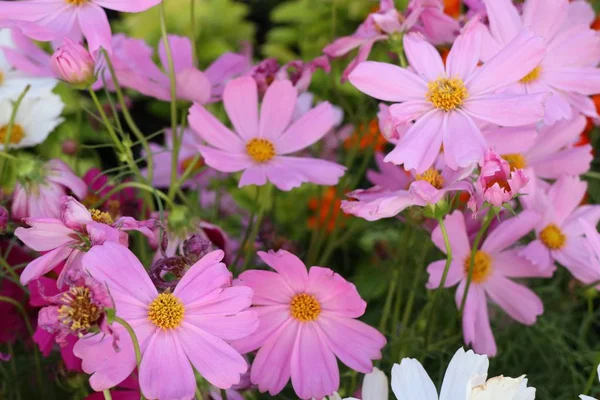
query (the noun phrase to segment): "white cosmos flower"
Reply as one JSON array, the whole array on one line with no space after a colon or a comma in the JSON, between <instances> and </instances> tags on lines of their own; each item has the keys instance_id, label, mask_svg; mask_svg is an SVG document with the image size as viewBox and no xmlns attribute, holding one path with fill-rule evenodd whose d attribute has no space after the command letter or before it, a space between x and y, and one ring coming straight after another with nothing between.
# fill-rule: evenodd
<instances>
[{"instance_id":1,"label":"white cosmos flower","mask_svg":"<svg viewBox=\"0 0 600 400\"><path fill-rule=\"evenodd\" d=\"M375 367L374 367L372 372L365 375L362 386L361 399L364 400L387 400L389 397L388 380L386 375L382 371ZM343 400L359 400L351 397L350 398L346 398Z\"/></svg>"},{"instance_id":2,"label":"white cosmos flower","mask_svg":"<svg viewBox=\"0 0 600 400\"><path fill-rule=\"evenodd\" d=\"M44 141L48 136L63 120L60 116L63 109L64 105L60 97L52 93L47 94L34 97L29 96L29 94L24 97L17 111L10 137L9 148L31 147ZM8 132L8 127L14 106L14 99L4 99L0 101L0 150L4 150L4 145Z\"/></svg>"},{"instance_id":3,"label":"white cosmos flower","mask_svg":"<svg viewBox=\"0 0 600 400\"><path fill-rule=\"evenodd\" d=\"M14 48L15 45L11 37L12 33L11 29L2 29L0 32L0 101L9 98L17 98L29 83L31 87L28 94L35 96L51 92L58 82L56 79L43 77L33 77L28 75L13 68L6 58L2 49L3 47Z\"/></svg>"},{"instance_id":4,"label":"white cosmos flower","mask_svg":"<svg viewBox=\"0 0 600 400\"><path fill-rule=\"evenodd\" d=\"M471 394L470 400L535 400L536 389L532 387L527 387L527 380L524 375L518 378L513 378L500 376L489 379L483 384L474 388Z\"/></svg>"}]
</instances>

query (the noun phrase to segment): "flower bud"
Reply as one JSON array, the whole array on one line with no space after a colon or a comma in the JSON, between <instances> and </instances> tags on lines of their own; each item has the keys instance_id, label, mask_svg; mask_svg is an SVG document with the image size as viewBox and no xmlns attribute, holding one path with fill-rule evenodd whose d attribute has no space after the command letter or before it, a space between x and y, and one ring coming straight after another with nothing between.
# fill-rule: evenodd
<instances>
[{"instance_id":1,"label":"flower bud","mask_svg":"<svg viewBox=\"0 0 600 400\"><path fill-rule=\"evenodd\" d=\"M207 240L196 234L194 234L188 239L184 241L183 246L183 252L185 257L193 264L205 255L206 255L211 246L211 242Z\"/></svg>"},{"instance_id":2,"label":"flower bud","mask_svg":"<svg viewBox=\"0 0 600 400\"><path fill-rule=\"evenodd\" d=\"M51 67L58 76L61 79L79 88L87 88L96 81L96 77L94 73L94 60L88 51L81 45L65 37L64 44L58 48L51 58Z\"/></svg>"}]
</instances>

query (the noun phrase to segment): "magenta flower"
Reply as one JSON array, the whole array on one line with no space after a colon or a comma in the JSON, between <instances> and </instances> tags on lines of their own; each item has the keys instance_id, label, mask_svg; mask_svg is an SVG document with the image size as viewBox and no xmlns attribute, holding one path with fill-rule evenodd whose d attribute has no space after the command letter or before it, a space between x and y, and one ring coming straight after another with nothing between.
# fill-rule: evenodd
<instances>
[{"instance_id":1,"label":"magenta flower","mask_svg":"<svg viewBox=\"0 0 600 400\"><path fill-rule=\"evenodd\" d=\"M404 35L404 49L413 70L404 69L390 64L375 62L365 62L359 65L350 76L350 82L360 90L373 97L386 101L403 102L390 106L390 113L397 124L416 120L391 153L387 154L386 161L404 165L405 170L415 169L418 173L422 173L433 165L443 142L445 160L448 166L455 169L479 162L486 148L485 141L476 122L485 121L504 126L519 126L539 121L543 115L543 103L547 94L523 95L497 94L497 90L515 82L538 64L544 55L543 40L528 31L523 31L497 55L482 66L477 68L481 40L476 28L479 23L474 21L467 25L452 47L445 67L437 50L419 34Z\"/></svg>"},{"instance_id":2,"label":"magenta flower","mask_svg":"<svg viewBox=\"0 0 600 400\"><path fill-rule=\"evenodd\" d=\"M192 266L177 285L173 292L158 293L140 261L127 248L116 243L106 243L90 250L83 259L84 268L97 280L107 286L114 301L116 313L133 327L141 347L142 359L139 371L139 380L141 391L149 399L193 399L196 383L192 366L209 382L222 389L226 389L239 382L241 376L248 368L246 360L226 342L245 337L256 330L258 323L256 312L247 308L251 305L252 290L244 286L231 287L231 274L222 262L223 251L214 251L206 255ZM113 328L120 338L120 352L114 352L111 337L99 335L87 335L75 345L74 353L83 360L82 367L84 371L91 374L90 384L94 390L101 391L117 385L128 377L136 367L135 355L127 332L119 325L113 324Z\"/></svg>"},{"instance_id":3,"label":"magenta flower","mask_svg":"<svg viewBox=\"0 0 600 400\"><path fill-rule=\"evenodd\" d=\"M511 0L485 0L490 25L489 30L481 25L483 31L482 60L487 62L515 38L524 26L543 38L546 45L546 55L521 76L521 79L508 89L510 93L529 93L552 92L545 105L544 123L552 124L561 119L571 119L573 115L572 108L590 117L598 118L593 102L588 96L600 93L600 69L596 68L600 60L600 38L594 30L590 29L589 24L572 24L567 28L563 27L565 22L582 22L581 18L574 18L583 14L584 21L588 13L577 5L570 7L568 0L554 1L550 4L534 0L528 0L524 3L522 16Z\"/></svg>"},{"instance_id":4,"label":"magenta flower","mask_svg":"<svg viewBox=\"0 0 600 400\"><path fill-rule=\"evenodd\" d=\"M586 193L587 183L574 176L562 176L545 193L537 190L533 201L526 205L539 212L543 216L535 227L536 237L523 251L523 255L538 265L539 269L549 269L553 270L555 261L567 268L575 278L583 282L590 282L597 273L591 263L585 242L583 221L596 226L600 220L600 205L580 205Z\"/></svg>"},{"instance_id":5,"label":"magenta flower","mask_svg":"<svg viewBox=\"0 0 600 400\"><path fill-rule=\"evenodd\" d=\"M22 1L0 1L0 22L23 21L23 25L31 24L42 29L23 29L24 33L34 39L43 41L58 40L68 37L74 40L79 40L82 34L86 38L90 52L94 55L101 47L111 52L111 28L103 7L112 10L126 12L139 12L144 11L160 3L160 0L132 0L125 2L121 0L26 0Z\"/></svg>"},{"instance_id":6,"label":"magenta flower","mask_svg":"<svg viewBox=\"0 0 600 400\"><path fill-rule=\"evenodd\" d=\"M207 165L219 171L226 172L244 171L239 182L240 187L251 184L264 185L268 180L281 190L290 190L306 182L324 185L335 185L344 173L346 167L324 160L286 156L311 145L323 137L335 124L335 115L329 102L323 102L295 121L291 122L298 95L297 91L288 80L272 82L264 97L259 115L257 83L250 77L241 77L231 81L226 85L223 96L225 108L235 130L235 134L220 122L201 105L196 104L190 109L189 124L202 140L206 141L210 146L197 146Z\"/></svg>"},{"instance_id":7,"label":"magenta flower","mask_svg":"<svg viewBox=\"0 0 600 400\"><path fill-rule=\"evenodd\" d=\"M76 197L80 199L84 198L87 191L87 187L84 181L73 173L69 166L59 159L53 159L42 165L35 167L39 169L39 179L30 179L16 182L13 193L12 204L12 218L18 220L25 218L59 218L61 213L61 206L63 198L69 190Z\"/></svg>"},{"instance_id":8,"label":"magenta flower","mask_svg":"<svg viewBox=\"0 0 600 400\"><path fill-rule=\"evenodd\" d=\"M382 172L378 174L374 171L368 171L368 179L377 185L369 189L359 189L347 194L348 197L355 200L342 200L342 209L345 213L352 214L370 221L396 216L405 209L411 206L421 206L434 205L443 199L448 192L461 191L472 192L472 184L464 179L470 176L473 168L468 168L455 171L442 165L438 165L439 168L430 168L422 174L408 173L397 166L383 161L383 156L378 154L376 160L379 167Z\"/></svg>"},{"instance_id":9,"label":"magenta flower","mask_svg":"<svg viewBox=\"0 0 600 400\"><path fill-rule=\"evenodd\" d=\"M75 86L81 86L85 88L95 82L96 78L94 73L95 61L89 52L81 45L65 37L63 45L58 48L51 58L51 66L57 75L63 80Z\"/></svg>"},{"instance_id":10,"label":"magenta flower","mask_svg":"<svg viewBox=\"0 0 600 400\"><path fill-rule=\"evenodd\" d=\"M541 270L533 263L520 255L521 246L512 246L521 238L531 231L540 220L540 215L530 209L502 222L488 234L480 248L476 253L471 285L467 294L463 318L463 331L465 343L470 344L478 354L496 355L496 345L489 321L487 301L488 297L508 314L512 318L525 325L532 325L543 312L543 304L535 293L523 285L514 282L509 278L551 277L553 270ZM456 293L457 307L461 305L470 265L471 249L463 214L459 211L455 211L444 219L450 240L453 258L444 287L458 286ZM426 287L433 290L439 286L446 260L439 260L428 265L429 280ZM440 228L436 227L432 235L432 241L445 254L445 247Z\"/></svg>"},{"instance_id":11,"label":"magenta flower","mask_svg":"<svg viewBox=\"0 0 600 400\"><path fill-rule=\"evenodd\" d=\"M254 290L253 304L260 321L257 331L248 337L233 342L234 347L243 353L259 349L251 368L251 382L258 385L260 392L268 391L272 395L279 393L291 378L295 392L301 399L320 398L333 393L339 387L339 372L336 357L349 367L363 373L372 372L372 360L381 358L381 350L386 342L385 337L375 329L357 320L365 312L366 304L361 298L355 287L330 269L313 266L308 272L303 262L294 255L284 250L259 253L260 258L277 272L254 270L243 272L239 278L241 283L249 286Z\"/></svg>"},{"instance_id":12,"label":"magenta flower","mask_svg":"<svg viewBox=\"0 0 600 400\"><path fill-rule=\"evenodd\" d=\"M519 192L526 186L529 180L522 169L511 168L509 162L505 160L492 150L488 150L480 164L480 172L475 184L475 196L471 196L469 203L469 207L475 212L486 202L495 207L499 207L516 197Z\"/></svg>"}]
</instances>

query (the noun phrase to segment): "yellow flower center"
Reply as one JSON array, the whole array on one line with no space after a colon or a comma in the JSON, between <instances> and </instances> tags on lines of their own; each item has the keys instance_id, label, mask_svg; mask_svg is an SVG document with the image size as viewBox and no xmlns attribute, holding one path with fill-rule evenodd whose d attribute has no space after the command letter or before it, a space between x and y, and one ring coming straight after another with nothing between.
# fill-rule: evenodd
<instances>
[{"instance_id":1,"label":"yellow flower center","mask_svg":"<svg viewBox=\"0 0 600 400\"><path fill-rule=\"evenodd\" d=\"M438 170L433 168L430 168L422 174L418 174L414 177L417 181L421 180L430 183L433 187L437 189L441 189L444 183L444 179Z\"/></svg>"},{"instance_id":2,"label":"yellow flower center","mask_svg":"<svg viewBox=\"0 0 600 400\"><path fill-rule=\"evenodd\" d=\"M100 210L96 209L90 209L89 211L93 220L97 222L102 223L107 225L111 225L114 222L111 216L108 212L104 212Z\"/></svg>"},{"instance_id":3,"label":"yellow flower center","mask_svg":"<svg viewBox=\"0 0 600 400\"><path fill-rule=\"evenodd\" d=\"M475 254L473 269L472 274L472 282L478 283L482 283L487 280L492 271L492 259L490 255L484 251L478 250ZM471 259L469 255L464 262L464 269L467 276L469 272Z\"/></svg>"},{"instance_id":4,"label":"yellow flower center","mask_svg":"<svg viewBox=\"0 0 600 400\"><path fill-rule=\"evenodd\" d=\"M60 321L74 331L78 331L90 329L100 318L102 314L102 310L92 301L89 288L77 286L79 287L71 287L68 292L63 293L62 297L65 304L60 307L58 311Z\"/></svg>"},{"instance_id":5,"label":"yellow flower center","mask_svg":"<svg viewBox=\"0 0 600 400\"><path fill-rule=\"evenodd\" d=\"M321 312L321 306L317 299L312 295L305 293L301 293L294 296L291 302L290 307L291 315L296 319L302 322L307 322L316 320Z\"/></svg>"},{"instance_id":6,"label":"yellow flower center","mask_svg":"<svg viewBox=\"0 0 600 400\"><path fill-rule=\"evenodd\" d=\"M526 162L525 157L521 154L517 153L513 153L511 154L505 154L501 156L502 158L508 162L512 171L519 169L522 169L526 167Z\"/></svg>"},{"instance_id":7,"label":"yellow flower center","mask_svg":"<svg viewBox=\"0 0 600 400\"><path fill-rule=\"evenodd\" d=\"M4 82L4 74L1 70L0 72L0 84L1 86Z\"/></svg>"},{"instance_id":8,"label":"yellow flower center","mask_svg":"<svg viewBox=\"0 0 600 400\"><path fill-rule=\"evenodd\" d=\"M170 293L161 293L153 300L149 307L148 313L148 317L153 324L162 329L173 329L179 327L183 320L185 312L184 306L179 298Z\"/></svg>"},{"instance_id":9,"label":"yellow flower center","mask_svg":"<svg viewBox=\"0 0 600 400\"><path fill-rule=\"evenodd\" d=\"M275 155L275 148L272 142L266 139L254 138L247 142L246 147L247 154L255 161L258 163L264 163L270 161Z\"/></svg>"},{"instance_id":10,"label":"yellow flower center","mask_svg":"<svg viewBox=\"0 0 600 400\"><path fill-rule=\"evenodd\" d=\"M561 249L564 245L566 240L566 236L562 232L559 227L552 223L548 225L540 232L539 237L542 242L546 247L550 249L555 250Z\"/></svg>"},{"instance_id":11,"label":"yellow flower center","mask_svg":"<svg viewBox=\"0 0 600 400\"><path fill-rule=\"evenodd\" d=\"M18 124L14 124L10 133L10 137L7 143L13 144L17 144L21 142L25 135L24 129ZM0 127L0 145L4 145L6 143L8 132L8 125Z\"/></svg>"},{"instance_id":12,"label":"yellow flower center","mask_svg":"<svg viewBox=\"0 0 600 400\"><path fill-rule=\"evenodd\" d=\"M453 110L462 105L463 101L468 97L468 93L463 81L458 78L441 78L428 83L428 91L425 98L432 103L437 108L448 112Z\"/></svg>"},{"instance_id":13,"label":"yellow flower center","mask_svg":"<svg viewBox=\"0 0 600 400\"><path fill-rule=\"evenodd\" d=\"M536 81L539 77L541 73L541 67L539 66L529 72L529 73L519 80L519 82L525 84L530 83Z\"/></svg>"},{"instance_id":14,"label":"yellow flower center","mask_svg":"<svg viewBox=\"0 0 600 400\"><path fill-rule=\"evenodd\" d=\"M81 5L82 5L89 1L87 0L66 0L66 3L70 5L80 6Z\"/></svg>"}]
</instances>

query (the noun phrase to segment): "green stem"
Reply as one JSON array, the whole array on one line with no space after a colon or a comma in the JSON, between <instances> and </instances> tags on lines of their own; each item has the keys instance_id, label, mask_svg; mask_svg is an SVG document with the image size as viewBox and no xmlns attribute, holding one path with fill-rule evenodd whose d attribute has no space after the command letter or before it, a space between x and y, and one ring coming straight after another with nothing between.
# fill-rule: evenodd
<instances>
[{"instance_id":1,"label":"green stem","mask_svg":"<svg viewBox=\"0 0 600 400\"><path fill-rule=\"evenodd\" d=\"M22 317L28 333L31 339L35 333L30 322L29 317L27 313L21 304L15 300L9 297L4 296L0 296L0 302L4 302L13 305L18 310ZM36 377L39 387L43 389L43 385L41 363L40 353L37 345L34 345L34 360L36 372Z\"/></svg>"},{"instance_id":2,"label":"green stem","mask_svg":"<svg viewBox=\"0 0 600 400\"><path fill-rule=\"evenodd\" d=\"M118 316L114 316L114 321L118 323L126 329L131 338L133 344L138 371L139 371L141 360L141 353L138 339L133 329L130 324Z\"/></svg>"},{"instance_id":3,"label":"green stem","mask_svg":"<svg viewBox=\"0 0 600 400\"><path fill-rule=\"evenodd\" d=\"M195 396L197 400L202 400L203 398L201 393L198 387L196 387L195 392Z\"/></svg>"},{"instance_id":4,"label":"green stem","mask_svg":"<svg viewBox=\"0 0 600 400\"><path fill-rule=\"evenodd\" d=\"M379 325L379 330L382 334L386 335L386 328L390 313L397 283L398 281L399 271L397 268L393 270L385 301L381 319Z\"/></svg>"},{"instance_id":5,"label":"green stem","mask_svg":"<svg viewBox=\"0 0 600 400\"><path fill-rule=\"evenodd\" d=\"M438 217L438 222L444 241L446 253L447 256L446 261L441 279L437 289L434 293L432 301L431 311L429 319L427 326L427 332L425 338L425 346L429 342L433 329L435 313L435 309L438 298L442 288L444 287L446 282L450 266L453 258L452 253L451 247L448 234L445 225L445 223L442 217Z\"/></svg>"},{"instance_id":6,"label":"green stem","mask_svg":"<svg viewBox=\"0 0 600 400\"><path fill-rule=\"evenodd\" d=\"M196 24L195 17L196 19L195 4L196 0L190 0L190 39L192 47L192 59L194 63L196 60Z\"/></svg>"},{"instance_id":7,"label":"green stem","mask_svg":"<svg viewBox=\"0 0 600 400\"><path fill-rule=\"evenodd\" d=\"M161 191L147 185L143 183L131 181L132 182L124 182L118 185L113 188L104 196L95 203L91 208L96 208L105 202L114 194L118 192L123 189L131 187L147 191L159 197L164 200L168 203L170 207L174 207L174 203Z\"/></svg>"},{"instance_id":8,"label":"green stem","mask_svg":"<svg viewBox=\"0 0 600 400\"><path fill-rule=\"evenodd\" d=\"M7 153L8 153L10 140L15 122L16 116L21 103L32 86L28 84L20 95L14 103L13 107L9 121L3 145L3 152L7 157L5 158L10 158ZM3 176L5 164L5 159L0 159L0 181Z\"/></svg>"},{"instance_id":9,"label":"green stem","mask_svg":"<svg viewBox=\"0 0 600 400\"><path fill-rule=\"evenodd\" d=\"M104 397L105 400L112 400L112 397L109 389L107 389L103 391Z\"/></svg>"},{"instance_id":10,"label":"green stem","mask_svg":"<svg viewBox=\"0 0 600 400\"><path fill-rule=\"evenodd\" d=\"M477 234L471 250L467 279L460 308L460 313L461 317L463 314L468 292L472 281L472 277L474 268L475 258L480 243L484 235L487 231L492 220L496 213L493 207L490 206L488 212L485 217L481 227Z\"/></svg>"},{"instance_id":11,"label":"green stem","mask_svg":"<svg viewBox=\"0 0 600 400\"><path fill-rule=\"evenodd\" d=\"M597 378L598 374L597 369L597 367L600 363L600 352L596 360L593 365L594 367L591 372L586 383L586 385L583 393L587 396L590 392L594 382Z\"/></svg>"},{"instance_id":12,"label":"green stem","mask_svg":"<svg viewBox=\"0 0 600 400\"><path fill-rule=\"evenodd\" d=\"M8 274L11 275L12 278L16 280L16 282L20 282L20 278L19 276L12 268L4 258L0 258L0 262ZM23 286L19 284L19 286L23 287Z\"/></svg>"},{"instance_id":13,"label":"green stem","mask_svg":"<svg viewBox=\"0 0 600 400\"><path fill-rule=\"evenodd\" d=\"M245 231L244 235L236 256L231 264L232 268L236 266L238 262L241 257L242 253L244 253L248 240L250 236L250 233L253 229L254 221L256 217L256 210L257 209L253 208L250 215L248 224ZM257 187L254 204L255 205L258 203L259 191Z\"/></svg>"},{"instance_id":14,"label":"green stem","mask_svg":"<svg viewBox=\"0 0 600 400\"><path fill-rule=\"evenodd\" d=\"M265 209L262 204L257 214L251 234L247 242L247 248L246 257L242 268L242 272L247 269L253 257L255 251L254 244L260 228L262 220L264 216Z\"/></svg>"}]
</instances>

